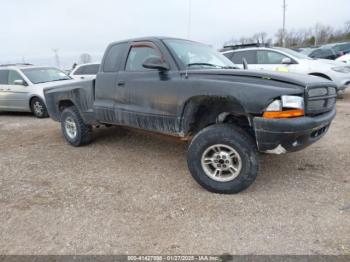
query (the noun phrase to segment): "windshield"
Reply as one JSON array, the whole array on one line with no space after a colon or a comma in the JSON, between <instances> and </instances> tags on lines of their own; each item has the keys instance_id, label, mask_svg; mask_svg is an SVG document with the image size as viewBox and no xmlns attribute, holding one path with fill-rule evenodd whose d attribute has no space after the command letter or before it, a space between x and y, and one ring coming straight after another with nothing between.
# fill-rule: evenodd
<instances>
[{"instance_id":1,"label":"windshield","mask_svg":"<svg viewBox=\"0 0 350 262\"><path fill-rule=\"evenodd\" d=\"M72 79L63 72L58 69L54 68L29 68L27 69L22 69L22 71L29 80L34 84L44 83L48 82L66 80Z\"/></svg>"},{"instance_id":2,"label":"windshield","mask_svg":"<svg viewBox=\"0 0 350 262\"><path fill-rule=\"evenodd\" d=\"M168 40L164 40L165 43L183 64L187 69L194 68L236 68L232 62L227 58L212 48L206 45L195 42L184 40L166 39Z\"/></svg>"},{"instance_id":3,"label":"windshield","mask_svg":"<svg viewBox=\"0 0 350 262\"><path fill-rule=\"evenodd\" d=\"M293 56L298 59L306 59L311 60L313 59L304 54L296 52L296 51L286 48L279 47L275 47L275 49L282 51L292 56Z\"/></svg>"},{"instance_id":4,"label":"windshield","mask_svg":"<svg viewBox=\"0 0 350 262\"><path fill-rule=\"evenodd\" d=\"M315 49L308 48L305 48L301 49L301 51L299 53L307 55L308 55Z\"/></svg>"}]
</instances>

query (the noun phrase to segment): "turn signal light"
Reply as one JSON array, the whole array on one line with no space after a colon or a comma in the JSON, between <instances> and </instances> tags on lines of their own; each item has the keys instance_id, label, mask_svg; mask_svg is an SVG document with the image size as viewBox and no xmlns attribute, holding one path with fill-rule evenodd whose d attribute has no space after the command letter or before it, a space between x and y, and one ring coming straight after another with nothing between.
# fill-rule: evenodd
<instances>
[{"instance_id":1,"label":"turn signal light","mask_svg":"<svg viewBox=\"0 0 350 262\"><path fill-rule=\"evenodd\" d=\"M277 111L270 111L264 112L263 117L266 118L272 119L275 118L291 118L304 116L305 114L304 110L300 109L295 109L295 110Z\"/></svg>"}]
</instances>

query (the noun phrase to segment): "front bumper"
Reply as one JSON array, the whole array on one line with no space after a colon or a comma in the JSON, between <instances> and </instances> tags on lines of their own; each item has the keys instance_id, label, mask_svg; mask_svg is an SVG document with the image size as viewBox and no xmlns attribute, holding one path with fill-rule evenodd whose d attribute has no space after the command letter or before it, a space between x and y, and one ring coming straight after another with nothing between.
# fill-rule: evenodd
<instances>
[{"instance_id":1,"label":"front bumper","mask_svg":"<svg viewBox=\"0 0 350 262\"><path fill-rule=\"evenodd\" d=\"M281 154L281 153L297 151L302 149L310 145L320 139L327 132L330 125L336 114L335 107L332 111L313 117L308 116L290 119L267 119L260 117L255 117L253 120L258 150L262 152Z\"/></svg>"}]
</instances>

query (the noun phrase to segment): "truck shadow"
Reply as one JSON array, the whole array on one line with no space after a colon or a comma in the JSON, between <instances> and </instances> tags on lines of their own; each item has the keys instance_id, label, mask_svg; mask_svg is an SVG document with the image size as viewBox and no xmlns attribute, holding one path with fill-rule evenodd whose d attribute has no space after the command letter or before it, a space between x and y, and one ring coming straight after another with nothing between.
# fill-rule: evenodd
<instances>
[{"instance_id":1,"label":"truck shadow","mask_svg":"<svg viewBox=\"0 0 350 262\"><path fill-rule=\"evenodd\" d=\"M19 116L28 117L33 117L33 118L35 117L32 113L28 112L14 112L0 111L0 116L7 116L12 117L10 116L17 117L15 116L21 117Z\"/></svg>"},{"instance_id":2,"label":"truck shadow","mask_svg":"<svg viewBox=\"0 0 350 262\"><path fill-rule=\"evenodd\" d=\"M178 166L172 165L167 168L167 173L176 174L178 180L189 179L189 176L185 178L179 176L185 173L190 174L187 168L186 157L188 143L179 139L179 138L121 127L116 127L106 128L105 127L94 130L94 145L107 147L111 150L120 150L120 148L125 148L125 155L129 152L133 152L133 157L143 159L147 162L151 163L155 163L159 160L170 162L170 161L178 163ZM304 180L302 173L307 172L307 173L318 172L321 167L309 156L313 154L312 148L300 152L281 155L272 155L260 154L260 171L257 180L246 192L257 191L266 191L271 184L281 183L283 184L294 183L295 179ZM123 164L131 166L135 165L134 161L125 160ZM196 183L189 183L187 186L194 187ZM149 166L148 170L152 171L153 166Z\"/></svg>"}]
</instances>

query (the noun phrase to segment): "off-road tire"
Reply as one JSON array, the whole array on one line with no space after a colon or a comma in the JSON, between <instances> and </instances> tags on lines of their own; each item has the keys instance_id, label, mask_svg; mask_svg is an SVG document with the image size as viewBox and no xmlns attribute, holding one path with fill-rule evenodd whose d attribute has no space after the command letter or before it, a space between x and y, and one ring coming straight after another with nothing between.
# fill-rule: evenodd
<instances>
[{"instance_id":1,"label":"off-road tire","mask_svg":"<svg viewBox=\"0 0 350 262\"><path fill-rule=\"evenodd\" d=\"M235 125L229 124L217 124L205 128L202 130L194 137L189 146L187 156L188 167L194 179L202 186L210 192L226 194L231 194L240 192L249 187L253 183L257 176L259 167L258 155L256 145L254 139L243 130ZM217 181L208 176L204 170L202 163L202 156L210 146L219 145L217 144L226 145L234 149L238 154L241 160L241 169L237 176L232 180L225 182Z\"/></svg>"},{"instance_id":2,"label":"off-road tire","mask_svg":"<svg viewBox=\"0 0 350 262\"><path fill-rule=\"evenodd\" d=\"M30 103L30 107L33 114L38 118L45 118L49 116L48 113L46 106L42 99L38 98L39 97L35 97L31 99Z\"/></svg>"},{"instance_id":3,"label":"off-road tire","mask_svg":"<svg viewBox=\"0 0 350 262\"><path fill-rule=\"evenodd\" d=\"M90 125L85 124L79 112L75 106L70 106L72 107L65 108L61 114L61 126L63 134L66 140L72 145L76 147L77 147L89 144L92 140L92 126ZM66 122L69 117L70 122L74 122L76 129L76 135L74 136L70 135L68 130L66 126Z\"/></svg>"}]
</instances>

